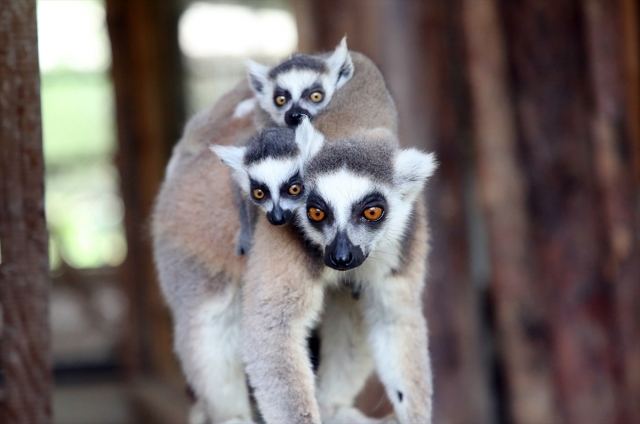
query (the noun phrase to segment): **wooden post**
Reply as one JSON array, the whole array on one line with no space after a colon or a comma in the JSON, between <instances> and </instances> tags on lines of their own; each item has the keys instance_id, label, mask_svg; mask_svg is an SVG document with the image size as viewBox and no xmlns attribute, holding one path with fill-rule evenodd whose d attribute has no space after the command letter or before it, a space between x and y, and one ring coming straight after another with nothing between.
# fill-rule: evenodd
<instances>
[{"instance_id":1,"label":"wooden post","mask_svg":"<svg viewBox=\"0 0 640 424\"><path fill-rule=\"evenodd\" d=\"M587 71L589 65L581 17L586 13L578 0L543 2L535 0L515 0L502 3L513 81L515 109L519 115L519 166L530 184L526 195L538 281L531 281L532 289L538 293L548 312L549 326L529 326L526 311L520 323L534 341L541 344L552 353L556 402L560 406L561 420L569 424L590 422L607 423L623 422L620 405L621 397L616 368L616 338L613 334L615 312L613 283L607 270L610 240L598 171L598 161L602 160L597 133L593 134L591 106L593 96ZM546 363L540 362L539 367L547 367Z\"/></svg>"},{"instance_id":2,"label":"wooden post","mask_svg":"<svg viewBox=\"0 0 640 424\"><path fill-rule=\"evenodd\" d=\"M160 293L152 260L148 220L153 202L164 174L164 169L173 145L179 138L185 121L181 79L182 75L177 37L177 24L181 9L178 1L134 0L106 0L107 20L112 50L112 73L114 85L119 148L117 160L125 209L125 225L128 249L127 257L122 267L124 289L129 299L129 313L123 353L124 362L130 376L139 374L142 369L156 373L168 380L183 381L172 349L172 326L170 316Z\"/></svg>"},{"instance_id":3,"label":"wooden post","mask_svg":"<svg viewBox=\"0 0 640 424\"><path fill-rule=\"evenodd\" d=\"M0 235L1 252L0 273L0 358L3 377L0 401L0 423L46 423L51 421L52 384L50 330L48 319L49 284L48 237L44 215L44 166L42 142L36 15L36 2L32 0L1 0L0 5Z\"/></svg>"},{"instance_id":4,"label":"wooden post","mask_svg":"<svg viewBox=\"0 0 640 424\"><path fill-rule=\"evenodd\" d=\"M639 52L625 50L623 25L626 18L624 1L583 0L583 13L593 97L593 104L590 114L595 157L595 168L601 195L603 213L608 239L602 265L604 274L612 293L615 324L612 328L618 350L616 354L616 375L622 375L617 382L619 396L618 401L620 422L640 422L640 372L632 370L640 370L640 247L638 219L635 206L639 182L634 177L634 154L639 155L634 146L639 116L632 116L625 112L637 99L638 82L624 77L628 60L638 60ZM636 57L625 58L625 53Z\"/></svg>"},{"instance_id":5,"label":"wooden post","mask_svg":"<svg viewBox=\"0 0 640 424\"><path fill-rule=\"evenodd\" d=\"M549 332L548 309L543 293L536 289L538 279L532 259L534 254L527 205L528 180L518 161L516 117L510 97L505 46L495 0L464 0L463 23L468 55L468 65L473 104L475 143L481 198L487 227L492 268L491 295L494 300L500 359L503 364L506 383L508 421L516 423L560 423L561 419L557 406L553 380L553 364L545 334Z\"/></svg>"}]
</instances>

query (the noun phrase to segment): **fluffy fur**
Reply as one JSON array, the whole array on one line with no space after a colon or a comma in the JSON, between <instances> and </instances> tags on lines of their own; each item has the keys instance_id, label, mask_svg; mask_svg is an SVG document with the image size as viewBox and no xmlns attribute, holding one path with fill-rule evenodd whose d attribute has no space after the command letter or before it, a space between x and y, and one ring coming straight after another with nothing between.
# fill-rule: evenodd
<instances>
[{"instance_id":1,"label":"fluffy fur","mask_svg":"<svg viewBox=\"0 0 640 424\"><path fill-rule=\"evenodd\" d=\"M313 56L301 54L294 55L289 59L272 68L267 67L252 61L247 62L251 84L261 109L268 114L274 124L284 126L296 126L300 121L302 114L312 119L316 116L330 103L335 92L348 82L353 76L354 68L351 56L348 50L345 37L331 54L319 56ZM277 103L278 97L282 98L284 103ZM315 98L314 93L321 97Z\"/></svg>"},{"instance_id":2,"label":"fluffy fur","mask_svg":"<svg viewBox=\"0 0 640 424\"><path fill-rule=\"evenodd\" d=\"M322 244L307 241L297 226L274 227L261 215L257 215L251 255L237 256L234 247L240 225L229 170L206 148L210 144L242 146L270 117L260 108L245 112L253 93L242 83L212 109L196 116L187 125L184 136L176 146L153 213L154 254L161 286L175 320L175 348L186 376L199 401L196 412L204 413L212 423L253 423L243 371L247 375L266 423L380 423L364 416L352 406L374 363L395 407L397 420L402 424L431 422L431 380L420 294L424 283L427 229L424 205L417 200L410 216L412 228L400 254L394 250L393 269L383 267L386 253L372 249L361 270L362 300L353 300L347 281L340 281L344 273L324 266ZM355 138L365 143L383 141L397 149L395 108L378 69L364 56L351 52L354 67L352 79L336 92L327 107L313 119L315 127L326 136L328 145ZM307 352L306 338L311 328L319 325L323 341L316 385ZM394 166L394 179L403 174Z\"/></svg>"},{"instance_id":3,"label":"fluffy fur","mask_svg":"<svg viewBox=\"0 0 640 424\"><path fill-rule=\"evenodd\" d=\"M275 225L282 225L288 223L296 209L304 203L304 166L320 148L324 140L305 117L295 131L285 127L274 127L263 130L244 146L227 146L211 145L212 151L218 155L224 164L231 168L239 199L239 214L241 226L237 250L240 255L250 251L255 223L255 207L261 208L265 212L269 222ZM259 190L260 198L255 195L255 190Z\"/></svg>"}]
</instances>

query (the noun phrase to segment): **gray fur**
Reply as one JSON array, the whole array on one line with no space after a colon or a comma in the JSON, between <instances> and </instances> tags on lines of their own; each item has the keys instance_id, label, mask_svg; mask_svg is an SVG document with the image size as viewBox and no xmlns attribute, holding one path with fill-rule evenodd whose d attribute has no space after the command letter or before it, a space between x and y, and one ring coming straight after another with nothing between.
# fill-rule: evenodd
<instances>
[{"instance_id":1,"label":"gray fur","mask_svg":"<svg viewBox=\"0 0 640 424\"><path fill-rule=\"evenodd\" d=\"M264 130L247 144L247 149L244 156L244 165L250 165L259 162L269 157L273 158L294 157L301 153L295 140L295 130L284 127L273 127Z\"/></svg>"},{"instance_id":2,"label":"gray fur","mask_svg":"<svg viewBox=\"0 0 640 424\"><path fill-rule=\"evenodd\" d=\"M392 270L392 275L397 276L401 275L408 267L408 263L411 257L411 250L416 248L413 244L415 240L413 236L417 224L416 209L414 205L402 235L402 240L401 244L402 248L401 255L401 267ZM420 198L419 201L424 200Z\"/></svg>"},{"instance_id":3,"label":"gray fur","mask_svg":"<svg viewBox=\"0 0 640 424\"><path fill-rule=\"evenodd\" d=\"M305 179L312 181L318 176L339 170L344 167L353 172L370 178L377 182L388 184L393 183L394 171L393 162L395 146L383 141L355 140L347 140L337 143L327 143L323 148L308 164L305 169Z\"/></svg>"},{"instance_id":4,"label":"gray fur","mask_svg":"<svg viewBox=\"0 0 640 424\"><path fill-rule=\"evenodd\" d=\"M280 74L287 72L294 69L306 69L321 73L326 73L328 70L326 66L325 61L320 58L304 54L293 54L290 59L283 62L271 69L268 74L268 78L275 79Z\"/></svg>"},{"instance_id":5,"label":"gray fur","mask_svg":"<svg viewBox=\"0 0 640 424\"><path fill-rule=\"evenodd\" d=\"M240 224L240 228L236 250L238 255L243 255L249 252L252 244L255 225L257 218L257 207L253 202L242 195L242 189L235 180L231 180L233 196L237 206Z\"/></svg>"}]
</instances>

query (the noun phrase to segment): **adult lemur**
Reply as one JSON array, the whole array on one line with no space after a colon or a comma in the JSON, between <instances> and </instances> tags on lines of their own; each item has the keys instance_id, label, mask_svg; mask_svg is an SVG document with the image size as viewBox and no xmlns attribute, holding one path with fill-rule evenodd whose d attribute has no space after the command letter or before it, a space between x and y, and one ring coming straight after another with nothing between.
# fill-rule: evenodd
<instances>
[{"instance_id":1,"label":"adult lemur","mask_svg":"<svg viewBox=\"0 0 640 424\"><path fill-rule=\"evenodd\" d=\"M408 157L397 152L395 108L378 69L364 56L352 52L353 78L335 93L332 100L314 118L314 125L327 137L327 146L362 146L362 154L343 168L351 171L348 188L376 187L380 195L389 195L389 205L405 203L404 216L379 237L402 239L405 248L388 253L374 249L383 241L374 241L367 260L351 271L339 272L324 265L323 256L328 251L321 244L329 239L316 235L313 244L303 241L301 226L272 227L262 215L257 218L253 245L250 256L236 256L235 245L239 224L228 171L206 147L211 143L222 145L244 144L256 131L265 116L260 108L246 114L238 113L237 107L254 96L247 85L238 86L213 108L192 118L174 151L153 215L154 252L161 285L175 321L175 347L184 371L208 419L215 423L253 422L244 373L245 369L266 423L373 422L351 406L373 367L371 351L400 423L429 423L431 414L431 376L427 352L426 328L421 312L420 293L424 282L426 246L426 221L422 203L411 201L415 193L405 193L397 176L405 174L419 186L427 174L414 167L401 170L395 157ZM313 184L320 199L332 207L333 155L320 152ZM325 291L327 299L321 326L323 342L316 390L305 342L308 331L321 318ZM370 174L359 174L375 156L390 172L379 180ZM362 286L362 302L351 299L351 292L337 282L348 275L350 280L341 283ZM342 237L330 251L339 252L351 249ZM331 209L323 209L329 218L351 202L347 200ZM328 255L344 267L349 266L348 251L343 259ZM377 268L371 264L387 262L391 266ZM332 231L315 230L329 238ZM367 271L373 268L383 270L380 275ZM397 216L392 206L388 217ZM383 255L395 255L393 261Z\"/></svg>"}]
</instances>

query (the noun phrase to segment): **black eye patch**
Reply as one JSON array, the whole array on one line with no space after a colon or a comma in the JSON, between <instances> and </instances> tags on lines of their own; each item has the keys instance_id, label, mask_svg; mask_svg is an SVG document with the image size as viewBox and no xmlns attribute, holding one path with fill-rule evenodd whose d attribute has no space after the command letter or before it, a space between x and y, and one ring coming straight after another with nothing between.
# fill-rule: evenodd
<instances>
[{"instance_id":1,"label":"black eye patch","mask_svg":"<svg viewBox=\"0 0 640 424\"><path fill-rule=\"evenodd\" d=\"M332 225L334 221L333 209L316 191L312 191L307 198L306 210L309 211L310 208L315 208L319 209L325 213L325 218L321 221L314 221L309 219L310 224L314 227L319 230L325 225Z\"/></svg>"},{"instance_id":2,"label":"black eye patch","mask_svg":"<svg viewBox=\"0 0 640 424\"><path fill-rule=\"evenodd\" d=\"M379 192L375 191L365 196L360 200L356 202L352 205L351 218L352 222L364 224L374 228L378 227L385 221L388 211L388 206L385 197ZM374 221L367 220L363 215L364 211L372 207L377 207L383 209L383 215L378 219Z\"/></svg>"},{"instance_id":3,"label":"black eye patch","mask_svg":"<svg viewBox=\"0 0 640 424\"><path fill-rule=\"evenodd\" d=\"M308 98L310 94L316 91L319 91L324 95L325 92L321 83L320 82L316 82L311 86L303 91L301 97L302 99Z\"/></svg>"},{"instance_id":4,"label":"black eye patch","mask_svg":"<svg viewBox=\"0 0 640 424\"><path fill-rule=\"evenodd\" d=\"M257 181L252 178L250 178L250 190L251 198L254 202L261 203L270 197L270 192L267 186L264 184ZM254 194L255 190L260 190L264 193L264 197L260 199L256 198Z\"/></svg>"},{"instance_id":5,"label":"black eye patch","mask_svg":"<svg viewBox=\"0 0 640 424\"><path fill-rule=\"evenodd\" d=\"M281 195L292 197L298 197L303 194L304 190L304 186L299 172L295 173L289 180L281 185L280 190ZM296 194L292 194L289 190L291 186L296 184L300 185L300 192Z\"/></svg>"},{"instance_id":6,"label":"black eye patch","mask_svg":"<svg viewBox=\"0 0 640 424\"><path fill-rule=\"evenodd\" d=\"M283 88L279 86L276 86L274 92L273 97L274 99L280 96L284 96L287 100L287 101L291 100L292 97L290 91Z\"/></svg>"}]
</instances>

